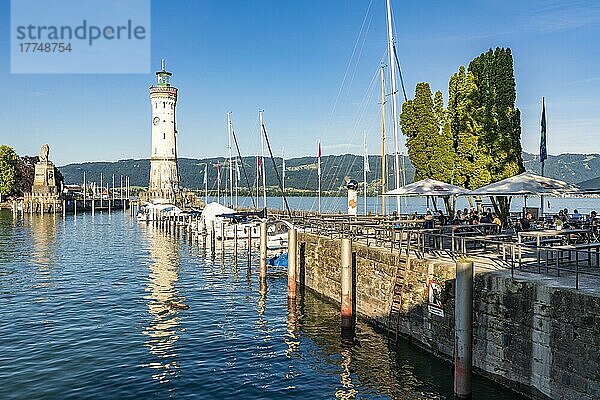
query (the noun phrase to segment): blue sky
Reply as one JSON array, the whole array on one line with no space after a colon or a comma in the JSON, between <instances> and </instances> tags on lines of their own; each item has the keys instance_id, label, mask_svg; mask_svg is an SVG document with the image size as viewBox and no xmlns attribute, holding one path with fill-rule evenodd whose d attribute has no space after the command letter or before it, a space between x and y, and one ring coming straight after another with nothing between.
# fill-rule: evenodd
<instances>
[{"instance_id":1,"label":"blue sky","mask_svg":"<svg viewBox=\"0 0 600 400\"><path fill-rule=\"evenodd\" d=\"M185 158L224 155L226 151L226 111L232 111L234 124L244 155L258 152L258 109L265 109L265 121L276 154L284 147L286 156L314 155L317 141L321 140L324 154L362 152L362 134L367 131L370 153L379 152L379 82L375 74L386 50L385 0L278 1L274 0L240 1L177 0L152 2L152 71L159 69L161 56L167 59L167 68L174 73L172 83L181 90L178 107L179 154ZM600 1L502 1L480 0L458 2L393 0L397 48L410 98L417 82L428 81L446 97L448 77L461 66L490 47L507 46L513 49L517 87L517 104L522 113L523 147L532 153L538 151L541 96L546 96L549 153L581 152L588 153L600 152ZM147 89L155 80L154 74L73 75L61 74L20 75L10 73L9 49L10 1L0 0L0 52L0 76L4 93L0 98L0 142L12 145L21 154L37 154L42 143L51 144L51 158L59 165L71 162L148 157L150 150L150 106Z\"/></svg>"}]
</instances>

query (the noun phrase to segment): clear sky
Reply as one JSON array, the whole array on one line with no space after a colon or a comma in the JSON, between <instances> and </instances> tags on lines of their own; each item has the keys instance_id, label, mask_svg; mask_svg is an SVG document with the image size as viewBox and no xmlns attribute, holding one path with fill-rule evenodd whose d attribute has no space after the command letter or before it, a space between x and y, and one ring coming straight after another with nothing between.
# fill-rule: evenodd
<instances>
[{"instance_id":1,"label":"clear sky","mask_svg":"<svg viewBox=\"0 0 600 400\"><path fill-rule=\"evenodd\" d=\"M317 141L322 140L323 154L362 152L363 131L367 131L370 154L379 152L379 81L375 74L386 50L385 0L284 1L280 0L230 1L177 0L152 2L152 70L159 69L161 56L167 58L167 68L174 73L172 84L180 88L178 109L179 153L183 158L226 155L226 111L232 111L234 124L244 155L258 152L258 109L265 109L265 121L276 154L284 147L286 156L315 155ZM410 98L418 81L428 81L446 97L448 77L461 66L492 46L512 47L517 84L517 105L521 109L524 150L538 153L541 96L546 96L549 153L600 153L600 1L540 0L403 1L393 0L397 48ZM154 74L80 75L11 75L8 54L10 17L8 0L0 0L0 52L0 77L3 89L0 98L0 142L12 145L21 154L37 154L42 143L51 144L51 158L59 165L71 162L149 157L150 150L150 105L147 88L156 80Z\"/></svg>"}]
</instances>

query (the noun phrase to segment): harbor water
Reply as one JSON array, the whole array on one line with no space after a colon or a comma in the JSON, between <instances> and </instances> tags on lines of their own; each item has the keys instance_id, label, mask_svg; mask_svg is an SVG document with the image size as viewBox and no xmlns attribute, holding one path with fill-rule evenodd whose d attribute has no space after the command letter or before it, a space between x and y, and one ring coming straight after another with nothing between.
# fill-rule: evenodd
<instances>
[{"instance_id":1,"label":"harbor water","mask_svg":"<svg viewBox=\"0 0 600 400\"><path fill-rule=\"evenodd\" d=\"M592 210L600 211L600 198L596 197L576 198L544 197L544 213L555 214L566 207L571 214L576 208L580 213L589 214ZM421 197L400 197L400 209L402 214L418 213L423 214L428 210L435 210L433 199L428 199ZM347 197L321 197L321 211L325 213L347 213ZM318 197L287 197L289 207L293 210L299 210L316 212L318 208ZM511 203L511 212L520 212L525 205L529 207L540 207L541 201L539 197L529 197L526 204L524 197L513 197ZM367 197L367 205L366 210L367 214L381 214L381 197ZM284 209L282 197L267 197L267 204L268 208ZM386 214L390 214L396 210L396 197L388 197L385 202ZM471 208L467 197L457 197L456 209ZM253 207L253 202L250 197L238 197L238 206L245 207ZM364 199L361 195L357 197L357 213L362 216L365 212ZM492 208L489 198L484 196L482 205L486 208ZM437 208L445 212L444 204L442 199L436 199ZM220 202L229 203L229 198L221 197ZM209 197L207 201L217 201L217 197ZM263 205L263 200L261 196L258 201L261 208Z\"/></svg>"},{"instance_id":2,"label":"harbor water","mask_svg":"<svg viewBox=\"0 0 600 400\"><path fill-rule=\"evenodd\" d=\"M12 213L0 210L0 399L360 399L452 399L452 372L450 366L404 342L395 344L362 320L357 323L355 341L350 344L340 341L339 307L309 290L300 295L295 306L287 303L285 270L268 270L268 292L259 292L256 251L249 265L243 243L237 258L233 253L233 244L227 244L224 252L209 253L200 242L192 241L182 233L166 233L149 225L138 223L122 212L87 215L13 217ZM473 398L494 400L519 398L485 379L475 377Z\"/></svg>"}]
</instances>

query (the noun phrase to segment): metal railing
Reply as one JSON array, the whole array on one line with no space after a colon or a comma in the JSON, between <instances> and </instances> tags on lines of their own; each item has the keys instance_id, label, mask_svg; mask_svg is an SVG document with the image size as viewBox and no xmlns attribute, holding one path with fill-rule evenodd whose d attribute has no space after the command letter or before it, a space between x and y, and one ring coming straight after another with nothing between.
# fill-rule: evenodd
<instances>
[{"instance_id":1,"label":"metal railing","mask_svg":"<svg viewBox=\"0 0 600 400\"><path fill-rule=\"evenodd\" d=\"M293 217L294 224L304 231L332 239L339 239L343 237L349 237L368 246L375 246L419 258L433 257L453 261L460 257L468 256L475 259L479 267L493 269L509 269L513 278L516 272L544 274L563 278L574 277L575 288L579 290L582 277L600 277L600 241L578 242L556 246L539 246L529 243L518 243L516 234L483 231L476 225L460 227L467 232L457 232L456 228L448 227L432 229L421 229L416 226L401 226L404 221L344 216L326 216L306 215Z\"/></svg>"}]
</instances>

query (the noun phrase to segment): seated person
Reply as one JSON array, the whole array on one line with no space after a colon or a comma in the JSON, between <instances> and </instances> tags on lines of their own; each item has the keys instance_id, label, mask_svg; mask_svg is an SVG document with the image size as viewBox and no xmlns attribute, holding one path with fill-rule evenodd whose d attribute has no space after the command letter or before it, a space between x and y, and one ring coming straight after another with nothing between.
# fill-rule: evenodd
<instances>
[{"instance_id":1,"label":"seated person","mask_svg":"<svg viewBox=\"0 0 600 400\"><path fill-rule=\"evenodd\" d=\"M557 218L563 222L563 223L567 221L568 220L568 216L566 215L565 214L563 210L560 210L557 216Z\"/></svg>"},{"instance_id":2,"label":"seated person","mask_svg":"<svg viewBox=\"0 0 600 400\"><path fill-rule=\"evenodd\" d=\"M488 210L483 216L480 220L481 223L492 223L493 221L493 219L491 211Z\"/></svg>"},{"instance_id":3,"label":"seated person","mask_svg":"<svg viewBox=\"0 0 600 400\"><path fill-rule=\"evenodd\" d=\"M582 215L579 213L577 209L575 209L573 214L571 218L574 220L578 221L582 219Z\"/></svg>"},{"instance_id":4,"label":"seated person","mask_svg":"<svg viewBox=\"0 0 600 400\"><path fill-rule=\"evenodd\" d=\"M560 217L559 215L555 215L554 218L553 223L554 221L554 225L557 230L561 230L563 226L563 221Z\"/></svg>"},{"instance_id":5,"label":"seated person","mask_svg":"<svg viewBox=\"0 0 600 400\"><path fill-rule=\"evenodd\" d=\"M527 212L525 216L525 217L520 220L521 228L525 231L531 230L532 226L531 224L532 220L532 214L528 212Z\"/></svg>"},{"instance_id":6,"label":"seated person","mask_svg":"<svg viewBox=\"0 0 600 400\"><path fill-rule=\"evenodd\" d=\"M597 216L597 215L596 211L592 211L589 216L588 221L591 225L598 225L599 223Z\"/></svg>"},{"instance_id":7,"label":"seated person","mask_svg":"<svg viewBox=\"0 0 600 400\"><path fill-rule=\"evenodd\" d=\"M463 220L462 216L462 212L459 210L458 210L455 215L455 217L452 222L453 225L459 225L461 224Z\"/></svg>"},{"instance_id":8,"label":"seated person","mask_svg":"<svg viewBox=\"0 0 600 400\"><path fill-rule=\"evenodd\" d=\"M498 215L494 213L492 216L492 222L500 227L502 224L502 223Z\"/></svg>"},{"instance_id":9,"label":"seated person","mask_svg":"<svg viewBox=\"0 0 600 400\"><path fill-rule=\"evenodd\" d=\"M440 226L443 226L447 224L447 219L446 217L441 210L438 210L437 213L438 221Z\"/></svg>"},{"instance_id":10,"label":"seated person","mask_svg":"<svg viewBox=\"0 0 600 400\"><path fill-rule=\"evenodd\" d=\"M425 229L433 229L434 227L434 219L432 214L431 211L428 210L424 218L425 220L423 227Z\"/></svg>"}]
</instances>

